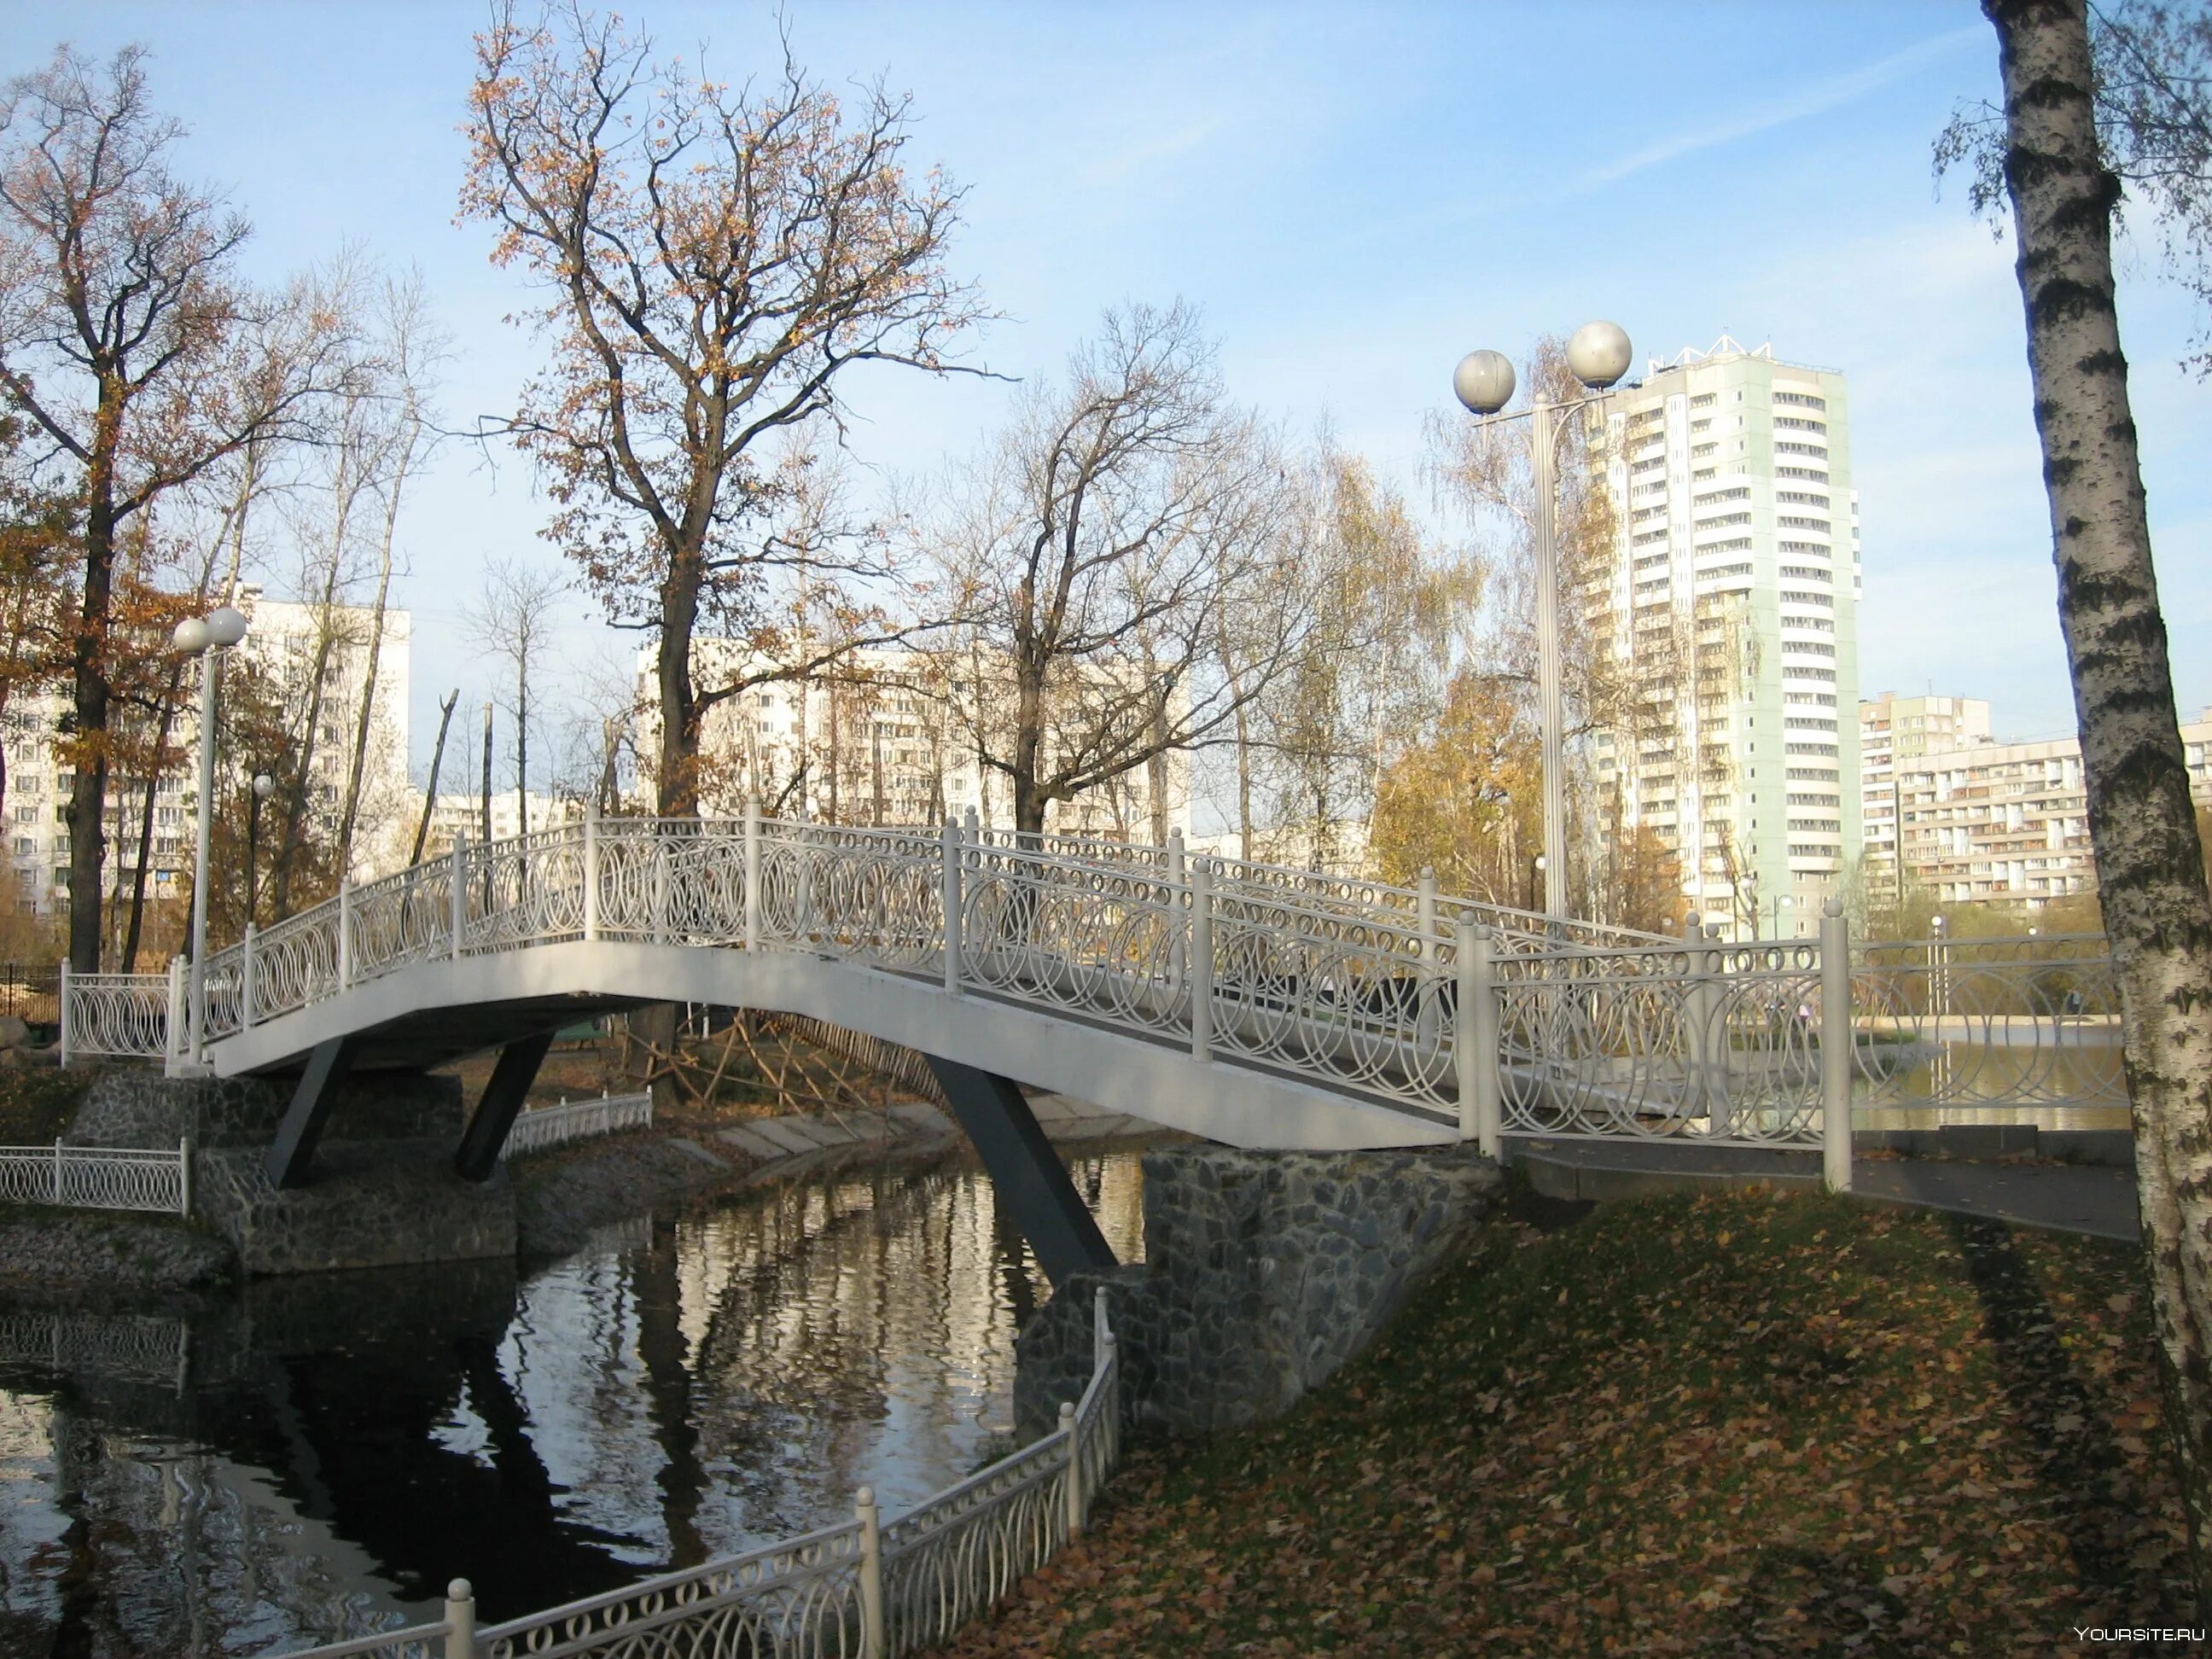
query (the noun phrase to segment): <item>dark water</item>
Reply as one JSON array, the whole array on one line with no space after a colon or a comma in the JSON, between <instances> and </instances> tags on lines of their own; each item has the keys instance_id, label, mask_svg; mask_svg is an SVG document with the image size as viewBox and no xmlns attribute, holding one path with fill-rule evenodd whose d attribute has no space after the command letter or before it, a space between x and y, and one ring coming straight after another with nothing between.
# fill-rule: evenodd
<instances>
[{"instance_id":1,"label":"dark water","mask_svg":"<svg viewBox=\"0 0 2212 1659\"><path fill-rule=\"evenodd\" d=\"M869 1483L893 1513L975 1468L1011 1425L1014 1334L1048 1288L975 1170L951 1166L817 1177L706 1210L608 1230L581 1254L519 1280L504 1263L267 1281L188 1319L106 1317L0 1305L0 1655L251 1654L338 1638L432 1616L449 1577L471 1578L489 1622L848 1516L854 1488ZM1076 1176L1124 1261L1141 1253L1140 1177L1133 1154L1080 1164Z\"/></svg>"}]
</instances>

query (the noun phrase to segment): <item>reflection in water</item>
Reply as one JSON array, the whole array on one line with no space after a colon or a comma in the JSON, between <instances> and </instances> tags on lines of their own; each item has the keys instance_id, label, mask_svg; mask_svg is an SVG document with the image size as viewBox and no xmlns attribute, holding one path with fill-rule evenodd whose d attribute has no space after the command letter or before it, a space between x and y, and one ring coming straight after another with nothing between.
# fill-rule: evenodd
<instances>
[{"instance_id":1,"label":"reflection in water","mask_svg":"<svg viewBox=\"0 0 2212 1659\"><path fill-rule=\"evenodd\" d=\"M741 1196L675 1220L610 1230L585 1251L518 1284L504 1263L258 1282L235 1304L176 1322L0 1310L0 1654L96 1656L252 1653L342 1638L431 1615L450 1577L472 1579L484 1619L502 1619L842 1517L856 1486L872 1484L894 1512L975 1468L1011 1423L1014 1334L1047 1289L977 1171L948 1166L823 1176ZM1136 1157L1119 1154L1075 1170L1118 1255L1141 1254L1141 1188Z\"/></svg>"}]
</instances>

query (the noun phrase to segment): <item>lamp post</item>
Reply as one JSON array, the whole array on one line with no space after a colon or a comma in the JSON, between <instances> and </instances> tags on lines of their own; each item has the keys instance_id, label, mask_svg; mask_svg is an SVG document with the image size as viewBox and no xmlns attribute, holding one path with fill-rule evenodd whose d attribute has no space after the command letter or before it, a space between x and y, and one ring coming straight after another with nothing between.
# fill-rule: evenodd
<instances>
[{"instance_id":1,"label":"lamp post","mask_svg":"<svg viewBox=\"0 0 2212 1659\"><path fill-rule=\"evenodd\" d=\"M1775 894L1772 900L1773 915L1771 934L1778 943L1783 938L1780 928L1780 915L1784 911L1793 908L1794 901L1792 896L1786 894Z\"/></svg>"},{"instance_id":2,"label":"lamp post","mask_svg":"<svg viewBox=\"0 0 2212 1659\"><path fill-rule=\"evenodd\" d=\"M244 640L249 629L246 617L235 608L226 605L211 611L205 618L188 618L177 624L172 637L175 650L200 659L198 801L191 950L190 1052L196 1063L204 1050L206 1016L206 979L205 971L208 858L212 812L216 677L219 656Z\"/></svg>"},{"instance_id":3,"label":"lamp post","mask_svg":"<svg viewBox=\"0 0 2212 1659\"><path fill-rule=\"evenodd\" d=\"M1567 367L1590 395L1559 401L1533 396L1525 408L1509 415L1501 412L1515 391L1516 371L1503 354L1485 349L1467 355L1454 371L1454 392L1483 428L1509 420L1528 417L1534 489L1534 533L1536 573L1545 845L1544 908L1551 916L1565 916L1567 906L1562 664L1558 606L1557 482L1559 435L1568 428L1565 417L1599 404L1627 372L1632 356L1629 337L1615 324L1595 320L1577 330L1566 345Z\"/></svg>"},{"instance_id":4,"label":"lamp post","mask_svg":"<svg viewBox=\"0 0 2212 1659\"><path fill-rule=\"evenodd\" d=\"M258 819L262 803L274 793L276 780L268 772L258 772L252 781L248 807L246 923L251 926L258 917Z\"/></svg>"}]
</instances>

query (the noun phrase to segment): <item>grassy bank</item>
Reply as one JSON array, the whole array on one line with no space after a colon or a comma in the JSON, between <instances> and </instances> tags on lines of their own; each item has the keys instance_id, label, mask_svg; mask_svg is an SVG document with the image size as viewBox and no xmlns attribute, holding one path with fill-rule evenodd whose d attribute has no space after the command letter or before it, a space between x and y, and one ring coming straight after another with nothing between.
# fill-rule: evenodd
<instances>
[{"instance_id":1,"label":"grassy bank","mask_svg":"<svg viewBox=\"0 0 2212 1659\"><path fill-rule=\"evenodd\" d=\"M92 1073L84 1070L0 1070L0 1145L41 1145L62 1136L91 1081Z\"/></svg>"},{"instance_id":2,"label":"grassy bank","mask_svg":"<svg viewBox=\"0 0 2212 1659\"><path fill-rule=\"evenodd\" d=\"M2187 1622L2178 1496L2161 1447L2154 1355L2129 1248L1819 1198L1752 1194L1611 1206L1550 1237L1502 1219L1397 1322L1377 1349L1286 1421L1199 1448L1140 1446L1111 1489L1089 1537L950 1650L958 1654L1948 1654L2078 1653L2073 1626Z\"/></svg>"}]
</instances>

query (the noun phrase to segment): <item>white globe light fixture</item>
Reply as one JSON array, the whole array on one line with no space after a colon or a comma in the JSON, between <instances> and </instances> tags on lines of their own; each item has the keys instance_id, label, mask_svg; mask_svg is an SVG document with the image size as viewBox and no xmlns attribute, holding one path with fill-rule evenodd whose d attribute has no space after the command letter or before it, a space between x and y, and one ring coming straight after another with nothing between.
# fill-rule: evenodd
<instances>
[{"instance_id":1,"label":"white globe light fixture","mask_svg":"<svg viewBox=\"0 0 2212 1659\"><path fill-rule=\"evenodd\" d=\"M177 651L188 655L197 655L206 650L211 640L210 629L205 621L195 617L179 622L173 632L173 645Z\"/></svg>"},{"instance_id":2,"label":"white globe light fixture","mask_svg":"<svg viewBox=\"0 0 2212 1659\"><path fill-rule=\"evenodd\" d=\"M1585 324L1571 338L1565 349L1569 368L1583 386L1596 390L1607 389L1620 381L1629 368L1633 353L1628 335L1618 325L1601 320Z\"/></svg>"},{"instance_id":3,"label":"white globe light fixture","mask_svg":"<svg viewBox=\"0 0 2212 1659\"><path fill-rule=\"evenodd\" d=\"M257 775L252 781L252 792L257 798L265 800L272 795L276 788L276 780L270 775L264 772Z\"/></svg>"},{"instance_id":4,"label":"white globe light fixture","mask_svg":"<svg viewBox=\"0 0 2212 1659\"><path fill-rule=\"evenodd\" d=\"M241 642L248 630L248 621L244 613L232 606L225 605L210 611L204 623L210 642L218 648L231 648Z\"/></svg>"},{"instance_id":5,"label":"white globe light fixture","mask_svg":"<svg viewBox=\"0 0 2212 1659\"><path fill-rule=\"evenodd\" d=\"M1568 869L1565 787L1563 662L1558 613L1557 477L1559 438L1582 416L1594 417L1607 392L1627 374L1633 356L1626 331L1609 321L1593 321L1577 330L1565 346L1567 367L1588 395L1553 399L1538 386L1524 407L1509 416L1502 413L1516 390L1516 378L1511 362L1495 349L1468 353L1455 366L1453 380L1455 397L1486 428L1495 420L1527 418L1530 423L1530 459L1536 509L1532 516L1537 568L1535 603L1542 735L1541 781L1544 808L1544 854L1536 863L1543 876L1545 912L1557 920L1565 917Z\"/></svg>"},{"instance_id":6,"label":"white globe light fixture","mask_svg":"<svg viewBox=\"0 0 2212 1659\"><path fill-rule=\"evenodd\" d=\"M1456 366L1453 380L1455 393L1465 407L1477 415L1492 415L1503 409L1512 395L1517 381L1514 367L1502 353L1482 349L1466 355Z\"/></svg>"}]
</instances>

